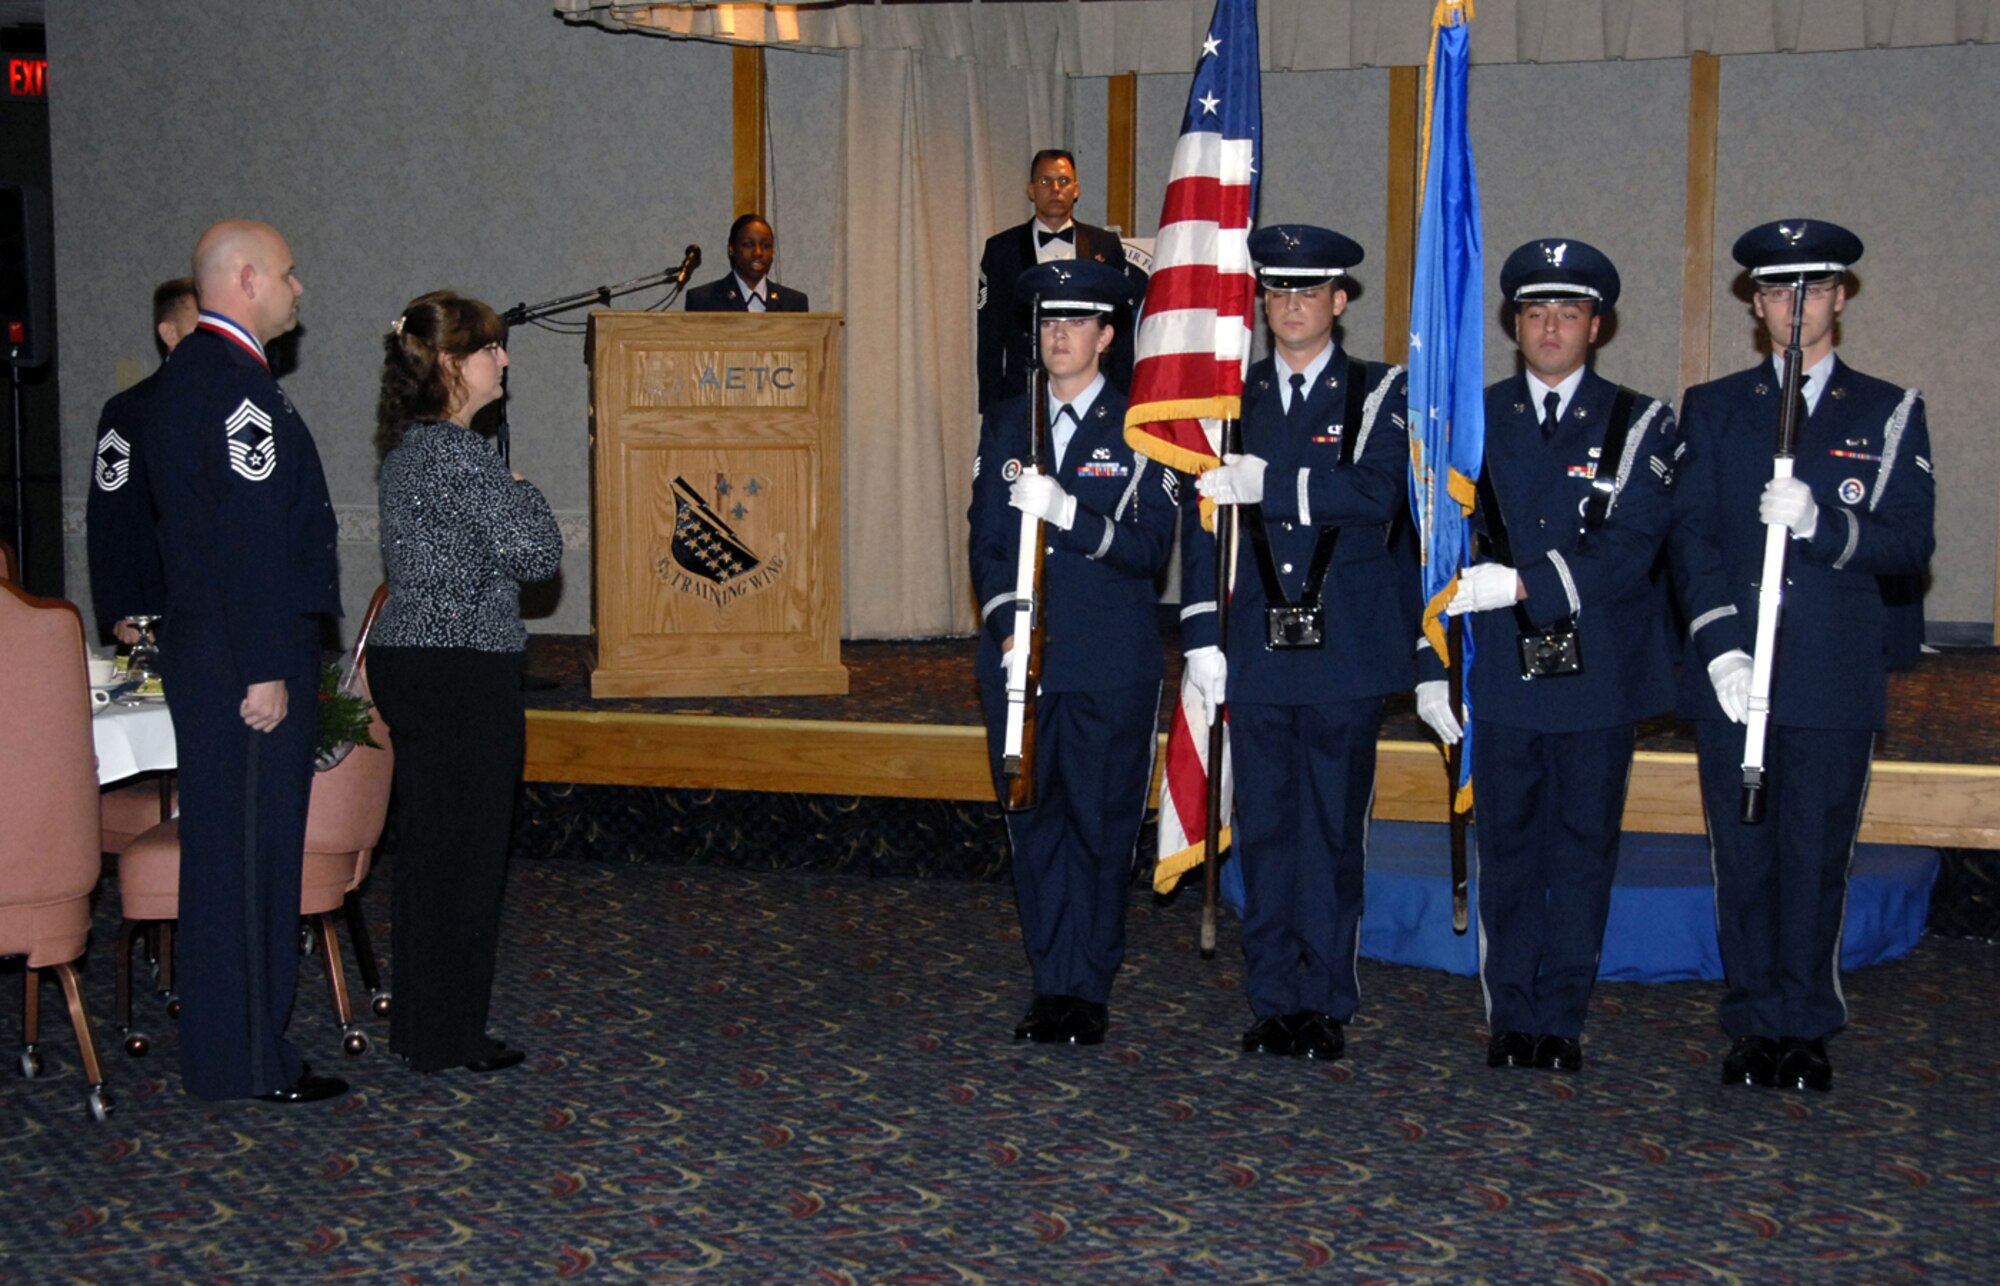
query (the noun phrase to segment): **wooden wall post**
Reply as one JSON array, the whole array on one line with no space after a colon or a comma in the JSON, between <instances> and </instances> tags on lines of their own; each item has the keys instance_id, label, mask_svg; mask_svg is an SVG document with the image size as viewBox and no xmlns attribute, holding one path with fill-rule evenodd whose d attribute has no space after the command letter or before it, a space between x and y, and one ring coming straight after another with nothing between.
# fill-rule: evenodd
<instances>
[{"instance_id":1,"label":"wooden wall post","mask_svg":"<svg viewBox=\"0 0 2000 1286\"><path fill-rule=\"evenodd\" d=\"M1419 211L1417 205L1421 158L1422 67L1396 66L1389 69L1384 280L1385 300L1384 311L1383 360L1397 365L1407 361L1412 288Z\"/></svg>"},{"instance_id":2,"label":"wooden wall post","mask_svg":"<svg viewBox=\"0 0 2000 1286\"><path fill-rule=\"evenodd\" d=\"M1107 90L1106 219L1108 225L1125 236L1135 235L1136 228L1137 75L1130 72L1109 77Z\"/></svg>"},{"instance_id":3,"label":"wooden wall post","mask_svg":"<svg viewBox=\"0 0 2000 1286\"><path fill-rule=\"evenodd\" d=\"M1690 58L1680 354L1680 387L1684 390L1707 380L1710 372L1713 304L1715 189L1719 108L1719 56L1697 51Z\"/></svg>"},{"instance_id":4,"label":"wooden wall post","mask_svg":"<svg viewBox=\"0 0 2000 1286\"><path fill-rule=\"evenodd\" d=\"M756 211L766 215L765 157L767 148L764 50L756 46L740 46L732 49L732 116L733 128L734 210L732 216Z\"/></svg>"}]
</instances>

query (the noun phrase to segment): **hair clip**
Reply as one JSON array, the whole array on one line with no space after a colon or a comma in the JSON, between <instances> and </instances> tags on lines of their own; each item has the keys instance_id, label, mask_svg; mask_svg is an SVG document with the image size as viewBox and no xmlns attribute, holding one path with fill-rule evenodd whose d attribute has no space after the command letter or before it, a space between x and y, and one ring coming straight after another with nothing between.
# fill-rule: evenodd
<instances>
[{"instance_id":1,"label":"hair clip","mask_svg":"<svg viewBox=\"0 0 2000 1286\"><path fill-rule=\"evenodd\" d=\"M400 315L392 322L390 329L390 333L396 337L400 337L404 334L405 321L404 316Z\"/></svg>"}]
</instances>

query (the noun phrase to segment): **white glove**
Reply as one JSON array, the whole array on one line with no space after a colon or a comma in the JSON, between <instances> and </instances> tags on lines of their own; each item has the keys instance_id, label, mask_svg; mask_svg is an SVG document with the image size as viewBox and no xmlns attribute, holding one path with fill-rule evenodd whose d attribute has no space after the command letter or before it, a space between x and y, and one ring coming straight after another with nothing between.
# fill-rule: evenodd
<instances>
[{"instance_id":1,"label":"white glove","mask_svg":"<svg viewBox=\"0 0 2000 1286\"><path fill-rule=\"evenodd\" d=\"M1188 652L1185 658L1185 670L1188 681L1193 684L1201 698L1207 719L1213 724L1218 708L1226 703L1227 669L1226 655L1216 646L1203 646Z\"/></svg>"},{"instance_id":2,"label":"white glove","mask_svg":"<svg viewBox=\"0 0 2000 1286\"><path fill-rule=\"evenodd\" d=\"M1817 528L1818 508L1809 486L1797 478L1773 478L1766 486L1760 498L1759 517L1767 525L1781 525L1789 528L1795 537L1801 539L1810 539Z\"/></svg>"},{"instance_id":3,"label":"white glove","mask_svg":"<svg viewBox=\"0 0 2000 1286\"><path fill-rule=\"evenodd\" d=\"M1075 498L1068 495L1052 477L1038 473L1024 472L1010 485L1009 502L1012 507L1067 531L1073 525L1076 508Z\"/></svg>"},{"instance_id":4,"label":"white glove","mask_svg":"<svg viewBox=\"0 0 2000 1286\"><path fill-rule=\"evenodd\" d=\"M1725 715L1735 723L1745 723L1747 718L1753 663L1753 658L1741 649L1731 649L1707 663L1707 672L1719 703Z\"/></svg>"},{"instance_id":5,"label":"white glove","mask_svg":"<svg viewBox=\"0 0 2000 1286\"><path fill-rule=\"evenodd\" d=\"M1484 563L1462 570L1459 575L1457 589L1445 609L1448 616L1512 606L1521 596L1520 578L1512 567L1494 563Z\"/></svg>"},{"instance_id":6,"label":"white glove","mask_svg":"<svg viewBox=\"0 0 2000 1286\"><path fill-rule=\"evenodd\" d=\"M1462 737L1462 728L1451 707L1448 694L1448 683L1444 680L1419 682L1415 689L1416 708L1419 715L1446 746L1456 745Z\"/></svg>"},{"instance_id":7,"label":"white glove","mask_svg":"<svg viewBox=\"0 0 2000 1286\"><path fill-rule=\"evenodd\" d=\"M1200 475L1196 482L1197 492L1220 505L1248 505L1261 503L1264 492L1264 476L1267 464L1263 458L1248 454L1228 454L1223 457L1223 464L1211 468Z\"/></svg>"}]
</instances>

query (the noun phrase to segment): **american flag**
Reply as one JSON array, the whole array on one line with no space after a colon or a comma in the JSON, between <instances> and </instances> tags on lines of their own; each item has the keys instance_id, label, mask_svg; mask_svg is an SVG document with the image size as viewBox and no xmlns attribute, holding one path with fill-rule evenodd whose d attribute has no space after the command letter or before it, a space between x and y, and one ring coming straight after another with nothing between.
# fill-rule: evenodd
<instances>
[{"instance_id":1,"label":"american flag","mask_svg":"<svg viewBox=\"0 0 2000 1286\"><path fill-rule=\"evenodd\" d=\"M1197 65L1166 188L1143 321L1138 332L1125 439L1135 450L1178 470L1197 474L1219 461L1219 420L1238 417L1251 344L1256 287L1247 242L1256 207L1261 141L1261 96L1255 0L1218 0ZM1164 892L1205 859L1208 724L1200 699L1184 682L1169 734L1161 798L1155 887ZM1228 817L1231 781L1225 747L1221 812Z\"/></svg>"},{"instance_id":2,"label":"american flag","mask_svg":"<svg viewBox=\"0 0 2000 1286\"><path fill-rule=\"evenodd\" d=\"M1255 0L1218 0L1195 72L1163 202L1143 318L1138 332L1125 439L1137 451L1183 472L1198 473L1218 460L1213 427L1199 422L1237 416L1251 344L1255 283L1247 242L1256 206L1261 140L1261 105Z\"/></svg>"}]
</instances>

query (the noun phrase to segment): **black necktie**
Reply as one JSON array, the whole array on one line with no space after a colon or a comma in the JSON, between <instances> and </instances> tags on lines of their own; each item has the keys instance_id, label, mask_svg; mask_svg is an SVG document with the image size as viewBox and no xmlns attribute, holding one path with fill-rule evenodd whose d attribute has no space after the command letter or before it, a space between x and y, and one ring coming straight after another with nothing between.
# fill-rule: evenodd
<instances>
[{"instance_id":1,"label":"black necktie","mask_svg":"<svg viewBox=\"0 0 2000 1286\"><path fill-rule=\"evenodd\" d=\"M1074 423L1080 426L1080 421L1073 406L1069 404L1063 404L1057 410L1054 424L1059 424L1063 417L1067 417Z\"/></svg>"},{"instance_id":2,"label":"black necktie","mask_svg":"<svg viewBox=\"0 0 2000 1286\"><path fill-rule=\"evenodd\" d=\"M1545 395L1543 402L1545 414L1541 422L1541 427L1545 440L1553 437L1557 424L1559 407L1561 399L1558 391L1550 390Z\"/></svg>"},{"instance_id":3,"label":"black necktie","mask_svg":"<svg viewBox=\"0 0 2000 1286\"><path fill-rule=\"evenodd\" d=\"M1045 246L1054 241L1061 241L1074 245L1074 224L1072 226L1056 232L1051 232L1037 228L1038 247Z\"/></svg>"},{"instance_id":4,"label":"black necktie","mask_svg":"<svg viewBox=\"0 0 2000 1286\"><path fill-rule=\"evenodd\" d=\"M1306 403L1305 376L1299 373L1293 373L1290 377L1290 402L1284 418L1288 428L1296 428L1304 424Z\"/></svg>"}]
</instances>

